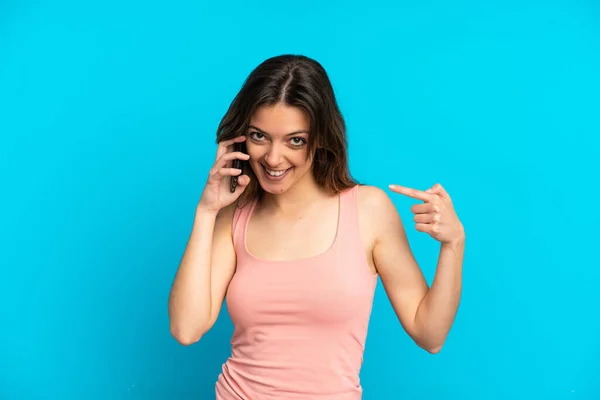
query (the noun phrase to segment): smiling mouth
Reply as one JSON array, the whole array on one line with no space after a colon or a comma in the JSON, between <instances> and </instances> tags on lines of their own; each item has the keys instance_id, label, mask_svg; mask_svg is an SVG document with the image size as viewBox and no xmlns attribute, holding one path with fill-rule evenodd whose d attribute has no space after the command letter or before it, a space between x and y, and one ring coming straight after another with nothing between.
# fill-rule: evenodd
<instances>
[{"instance_id":1,"label":"smiling mouth","mask_svg":"<svg viewBox=\"0 0 600 400\"><path fill-rule=\"evenodd\" d=\"M283 174L289 170L290 169L282 170L272 170L265 167L266 172L270 175L276 177L283 175Z\"/></svg>"},{"instance_id":2,"label":"smiling mouth","mask_svg":"<svg viewBox=\"0 0 600 400\"><path fill-rule=\"evenodd\" d=\"M278 179L282 177L289 171L293 168L291 166L290 168L283 170L274 170L270 169L263 165L262 166L264 171L267 178Z\"/></svg>"}]
</instances>

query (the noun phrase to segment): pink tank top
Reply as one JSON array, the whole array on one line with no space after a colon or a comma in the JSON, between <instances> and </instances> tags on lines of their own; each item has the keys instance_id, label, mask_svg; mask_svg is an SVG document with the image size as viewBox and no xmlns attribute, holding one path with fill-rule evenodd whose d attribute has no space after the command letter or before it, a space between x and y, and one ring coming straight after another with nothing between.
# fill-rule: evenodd
<instances>
[{"instance_id":1,"label":"pink tank top","mask_svg":"<svg viewBox=\"0 0 600 400\"><path fill-rule=\"evenodd\" d=\"M282 400L286 399L337 400L356 400L362 397L359 375L377 278L369 269L359 231L357 190L356 186L340 193L340 208L337 234L330 248L318 256L291 261L271 261L258 259L248 252L246 246L246 227L256 203L251 203L234 212L233 237L237 260L236 272L229 286L226 300L229 314L235 328L231 342L232 353L223 366L216 384L216 400Z\"/></svg>"}]
</instances>

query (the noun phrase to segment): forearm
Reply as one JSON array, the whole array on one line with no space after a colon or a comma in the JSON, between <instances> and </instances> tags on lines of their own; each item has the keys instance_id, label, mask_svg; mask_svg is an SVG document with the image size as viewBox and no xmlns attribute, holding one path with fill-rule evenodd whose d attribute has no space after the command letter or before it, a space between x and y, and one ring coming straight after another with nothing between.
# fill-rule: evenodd
<instances>
[{"instance_id":1,"label":"forearm","mask_svg":"<svg viewBox=\"0 0 600 400\"><path fill-rule=\"evenodd\" d=\"M454 321L460 300L462 288L462 269L465 240L464 234L454 242L442 243L439 256L437 268L433 283L417 309L415 320L419 344L430 351L435 352L440 350Z\"/></svg>"},{"instance_id":2,"label":"forearm","mask_svg":"<svg viewBox=\"0 0 600 400\"><path fill-rule=\"evenodd\" d=\"M214 213L206 212L199 208L196 213L192 232L172 286L169 302L169 311L171 331L178 340L185 342L191 342L198 340L210 318L211 308L211 258L212 246L216 217Z\"/></svg>"}]
</instances>

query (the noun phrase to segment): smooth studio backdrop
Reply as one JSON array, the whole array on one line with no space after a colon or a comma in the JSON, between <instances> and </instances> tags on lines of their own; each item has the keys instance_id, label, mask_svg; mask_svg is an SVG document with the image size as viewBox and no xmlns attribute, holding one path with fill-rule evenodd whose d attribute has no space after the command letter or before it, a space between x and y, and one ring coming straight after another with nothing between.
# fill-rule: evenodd
<instances>
[{"instance_id":1,"label":"smooth studio backdrop","mask_svg":"<svg viewBox=\"0 0 600 400\"><path fill-rule=\"evenodd\" d=\"M225 308L216 326L198 344L183 348L170 336L167 312L168 292L190 231L194 210L215 154L215 127L248 73L265 58L282 53L301 53L318 59L328 70L348 124L351 170L361 182L386 188L392 182L424 190L439 181L449 190L467 233L463 299L454 327L441 354L429 355L407 339L380 285L377 290L362 373L365 400L404 399L600 399L600 346L598 234L600 46L600 7L594 1L423 1L307 1L303 2L107 1L6 1L0 3L0 311L0 398L4 400L47 399L211 399L215 382L227 355L232 327ZM434 276L439 244L414 229L410 207L416 201L390 193L406 225L412 248L430 283Z\"/></svg>"}]
</instances>

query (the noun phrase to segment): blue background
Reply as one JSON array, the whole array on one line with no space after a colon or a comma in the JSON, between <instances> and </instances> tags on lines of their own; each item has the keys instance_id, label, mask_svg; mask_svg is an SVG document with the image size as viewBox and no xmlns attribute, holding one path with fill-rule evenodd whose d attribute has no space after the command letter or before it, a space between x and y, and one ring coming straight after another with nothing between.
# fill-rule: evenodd
<instances>
[{"instance_id":1,"label":"blue background","mask_svg":"<svg viewBox=\"0 0 600 400\"><path fill-rule=\"evenodd\" d=\"M448 189L467 231L463 302L443 352L430 356L410 341L395 318L381 285L377 290L362 374L365 399L600 399L600 349L598 227L600 100L600 5L592 1L456 1L388 2L305 1L205 2L29 1L3 1L0 6L0 102L1 262L0 399L214 399L214 382L228 354L232 325L226 313L198 345L183 348L170 337L166 299L190 230L195 207L214 155L215 128L246 75L263 59L281 53L301 53L318 59L328 70L348 124L352 171L360 181L385 188L392 182L424 190L439 181ZM414 200L391 194L407 227L410 242L429 282L433 278L439 245L413 228L410 210Z\"/></svg>"}]
</instances>

